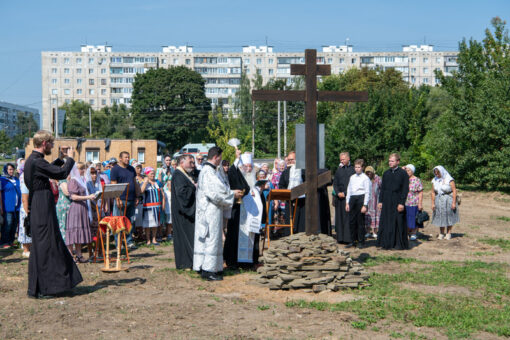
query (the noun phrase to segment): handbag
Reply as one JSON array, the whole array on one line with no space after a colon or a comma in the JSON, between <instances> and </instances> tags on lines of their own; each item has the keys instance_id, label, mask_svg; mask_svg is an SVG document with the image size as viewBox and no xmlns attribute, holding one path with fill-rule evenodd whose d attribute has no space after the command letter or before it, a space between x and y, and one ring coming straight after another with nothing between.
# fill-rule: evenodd
<instances>
[{"instance_id":1,"label":"handbag","mask_svg":"<svg viewBox=\"0 0 510 340\"><path fill-rule=\"evenodd\" d=\"M417 224L422 227L424 222L429 220L430 218L429 214L426 211L422 210L423 211L419 211L416 216L416 224Z\"/></svg>"}]
</instances>

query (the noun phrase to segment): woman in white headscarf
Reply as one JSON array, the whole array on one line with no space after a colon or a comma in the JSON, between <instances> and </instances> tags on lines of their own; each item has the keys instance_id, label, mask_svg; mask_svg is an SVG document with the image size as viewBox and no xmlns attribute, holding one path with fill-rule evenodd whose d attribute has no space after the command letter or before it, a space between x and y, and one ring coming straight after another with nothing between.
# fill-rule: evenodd
<instances>
[{"instance_id":1,"label":"woman in white headscarf","mask_svg":"<svg viewBox=\"0 0 510 340\"><path fill-rule=\"evenodd\" d=\"M435 177L432 181L433 189L431 194L432 198L432 206L433 214L431 223L439 227L440 231L437 239L451 239L451 232L453 225L459 222L459 216L457 204L457 193L455 183L453 178L443 166L437 166L433 169Z\"/></svg>"}]
</instances>

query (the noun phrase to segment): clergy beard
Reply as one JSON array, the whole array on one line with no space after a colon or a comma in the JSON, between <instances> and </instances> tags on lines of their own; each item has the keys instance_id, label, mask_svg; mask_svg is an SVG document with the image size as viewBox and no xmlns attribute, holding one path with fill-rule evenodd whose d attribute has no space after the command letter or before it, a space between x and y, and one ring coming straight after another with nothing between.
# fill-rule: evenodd
<instances>
[{"instance_id":1,"label":"clergy beard","mask_svg":"<svg viewBox=\"0 0 510 340\"><path fill-rule=\"evenodd\" d=\"M253 188L255 186L256 180L255 172L253 170L250 172L248 172L241 168L242 169L240 169L243 176L247 182L250 187L251 188Z\"/></svg>"}]
</instances>

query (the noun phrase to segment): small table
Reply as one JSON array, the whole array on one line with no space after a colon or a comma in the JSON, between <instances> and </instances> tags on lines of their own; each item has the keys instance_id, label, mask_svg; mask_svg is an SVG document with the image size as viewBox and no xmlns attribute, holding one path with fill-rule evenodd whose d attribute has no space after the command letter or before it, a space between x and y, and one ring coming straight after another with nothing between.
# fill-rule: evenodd
<instances>
[{"instance_id":1,"label":"small table","mask_svg":"<svg viewBox=\"0 0 510 340\"><path fill-rule=\"evenodd\" d=\"M287 189L272 189L269 193L266 202L266 236L268 249L270 244L270 227L286 227L290 228L290 234L293 235L293 231L296 209L292 208L291 190ZM269 213L269 209L271 202L275 200L289 202L289 210L290 214L289 219L290 224L269 223L270 214ZM297 199L295 199L293 203L297 204ZM261 248L264 249L264 246Z\"/></svg>"}]
</instances>

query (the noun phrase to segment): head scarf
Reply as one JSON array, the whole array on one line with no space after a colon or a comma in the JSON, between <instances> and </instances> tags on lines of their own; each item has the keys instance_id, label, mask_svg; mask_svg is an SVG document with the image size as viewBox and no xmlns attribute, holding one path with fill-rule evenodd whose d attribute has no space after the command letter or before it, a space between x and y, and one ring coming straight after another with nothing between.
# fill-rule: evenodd
<instances>
[{"instance_id":1,"label":"head scarf","mask_svg":"<svg viewBox=\"0 0 510 340\"><path fill-rule=\"evenodd\" d=\"M286 164L284 160L281 160L277 162L277 167L276 167L272 177L271 180L272 185L273 183L274 188L278 188L278 186L282 172L281 170L280 172L280 168L283 164L285 168L286 166Z\"/></svg>"},{"instance_id":2,"label":"head scarf","mask_svg":"<svg viewBox=\"0 0 510 340\"><path fill-rule=\"evenodd\" d=\"M130 159L129 164L129 165L133 166L133 162L134 163L138 161L135 159Z\"/></svg>"},{"instance_id":3,"label":"head scarf","mask_svg":"<svg viewBox=\"0 0 510 340\"><path fill-rule=\"evenodd\" d=\"M436 175L432 181L433 187L434 185L434 190L440 195L451 192L450 183L452 181L454 181L454 179L443 166L439 165L439 166L434 167L433 172L434 170L438 170L441 175L440 179Z\"/></svg>"},{"instance_id":4,"label":"head scarf","mask_svg":"<svg viewBox=\"0 0 510 340\"><path fill-rule=\"evenodd\" d=\"M86 178L81 176L78 168L76 163L75 163L71 171L70 176L71 174L71 179L74 179L81 187L85 189L87 197L90 194L89 190L87 186ZM88 212L89 221L92 221L92 216L91 211L90 202L91 201L87 200Z\"/></svg>"},{"instance_id":5,"label":"head scarf","mask_svg":"<svg viewBox=\"0 0 510 340\"><path fill-rule=\"evenodd\" d=\"M105 166L109 165L110 161L108 159L107 161L103 161L102 164L103 167L107 167Z\"/></svg>"},{"instance_id":6,"label":"head scarf","mask_svg":"<svg viewBox=\"0 0 510 340\"><path fill-rule=\"evenodd\" d=\"M413 164L409 164L404 167L412 171L413 175L415 173L415 169L416 170L414 165Z\"/></svg>"},{"instance_id":7,"label":"head scarf","mask_svg":"<svg viewBox=\"0 0 510 340\"><path fill-rule=\"evenodd\" d=\"M144 167L144 173L145 175L149 175L150 173L150 172L154 171L154 168L150 167L146 167L145 169Z\"/></svg>"},{"instance_id":8,"label":"head scarf","mask_svg":"<svg viewBox=\"0 0 510 340\"><path fill-rule=\"evenodd\" d=\"M367 166L365 169L365 173L370 172L374 173L375 175L375 169L371 166Z\"/></svg>"}]
</instances>

